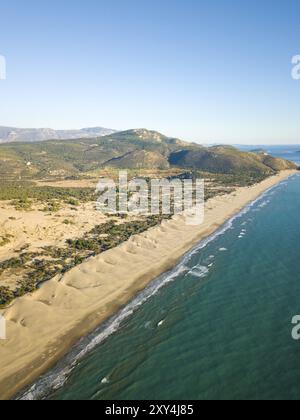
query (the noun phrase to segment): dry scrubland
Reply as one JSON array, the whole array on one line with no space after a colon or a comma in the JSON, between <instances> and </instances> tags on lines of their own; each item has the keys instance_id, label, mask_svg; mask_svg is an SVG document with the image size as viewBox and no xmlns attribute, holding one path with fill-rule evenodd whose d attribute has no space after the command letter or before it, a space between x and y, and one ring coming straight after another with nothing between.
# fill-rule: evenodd
<instances>
[{"instance_id":1,"label":"dry scrubland","mask_svg":"<svg viewBox=\"0 0 300 420\"><path fill-rule=\"evenodd\" d=\"M34 291L39 285L58 274L62 274L89 258L115 247L128 240L131 236L142 232L158 224L169 216L159 217L134 217L119 215L112 217L96 211L95 203L96 197L94 193L97 182L97 178L77 180L40 180L32 183L17 181L3 185L0 194L0 254L0 303L2 307L10 302L15 298ZM200 174L206 178L206 198L232 192L239 183L231 176L231 185L224 185L224 179L206 174ZM131 172L131 178L139 174L146 179L153 177L185 177L189 175L178 170L169 171L147 171ZM117 178L117 171L106 170L99 175Z\"/></svg>"}]
</instances>

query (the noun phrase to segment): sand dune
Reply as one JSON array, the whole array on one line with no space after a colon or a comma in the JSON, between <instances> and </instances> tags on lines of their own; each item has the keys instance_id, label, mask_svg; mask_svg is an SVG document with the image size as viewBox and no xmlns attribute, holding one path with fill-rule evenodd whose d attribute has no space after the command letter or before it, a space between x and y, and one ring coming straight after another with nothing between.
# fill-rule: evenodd
<instances>
[{"instance_id":1,"label":"sand dune","mask_svg":"<svg viewBox=\"0 0 300 420\"><path fill-rule=\"evenodd\" d=\"M186 225L184 216L177 216L172 220L165 222L161 226L153 228L143 234L133 237L127 242L116 248L91 259L67 273L62 278L57 277L46 283L35 293L16 300L11 306L2 312L7 321L7 340L0 342L0 399L7 399L48 369L76 343L79 338L91 331L125 304L154 278L173 267L180 257L201 240L212 233L229 218L267 189L291 175L294 171L284 171L280 175L267 179L258 185L246 188L239 188L235 193L212 199L206 204L205 221L200 227Z\"/></svg>"}]
</instances>

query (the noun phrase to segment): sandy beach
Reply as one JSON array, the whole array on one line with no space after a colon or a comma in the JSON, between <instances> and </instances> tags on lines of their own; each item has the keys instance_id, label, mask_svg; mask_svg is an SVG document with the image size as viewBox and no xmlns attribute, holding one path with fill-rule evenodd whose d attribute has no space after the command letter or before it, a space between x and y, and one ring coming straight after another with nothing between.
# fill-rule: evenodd
<instances>
[{"instance_id":1,"label":"sandy beach","mask_svg":"<svg viewBox=\"0 0 300 420\"><path fill-rule=\"evenodd\" d=\"M295 173L297 171L283 171L278 175L271 177L259 184L249 187L238 188L234 193L214 198L207 202L204 223L198 227L186 225L184 216L176 216L172 220L163 222L161 226L155 227L140 235L132 237L129 241L118 247L90 259L73 269L63 276L58 276L46 283L36 292L16 300L6 309L0 312L7 320L7 340L0 341L0 400L9 399L49 369L74 346L82 336L86 335L119 310L134 296L155 278L173 267L183 255L199 242L210 235L228 220L265 191Z\"/></svg>"}]
</instances>

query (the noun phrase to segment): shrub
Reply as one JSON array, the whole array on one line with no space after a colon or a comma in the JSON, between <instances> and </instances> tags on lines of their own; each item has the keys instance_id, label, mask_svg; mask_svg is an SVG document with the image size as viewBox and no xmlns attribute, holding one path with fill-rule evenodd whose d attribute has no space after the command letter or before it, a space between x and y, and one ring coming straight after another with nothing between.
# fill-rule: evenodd
<instances>
[{"instance_id":1,"label":"shrub","mask_svg":"<svg viewBox=\"0 0 300 420\"><path fill-rule=\"evenodd\" d=\"M32 205L32 201L27 198L23 198L25 199L16 200L12 201L12 205L14 206L16 210L20 211L24 210L26 211L30 210Z\"/></svg>"},{"instance_id":2,"label":"shrub","mask_svg":"<svg viewBox=\"0 0 300 420\"><path fill-rule=\"evenodd\" d=\"M8 244L9 242L10 244L10 239L7 237L0 237L0 247L2 247Z\"/></svg>"},{"instance_id":3,"label":"shrub","mask_svg":"<svg viewBox=\"0 0 300 420\"><path fill-rule=\"evenodd\" d=\"M5 305L11 302L14 298L14 294L9 288L4 286L0 286L0 305Z\"/></svg>"},{"instance_id":4,"label":"shrub","mask_svg":"<svg viewBox=\"0 0 300 420\"><path fill-rule=\"evenodd\" d=\"M79 206L80 202L79 204L79 201L73 198L71 198L67 200L66 199L65 203L72 206Z\"/></svg>"},{"instance_id":5,"label":"shrub","mask_svg":"<svg viewBox=\"0 0 300 420\"><path fill-rule=\"evenodd\" d=\"M46 212L54 213L59 211L60 209L61 208L59 203L55 201L51 202L47 203L48 204L44 207L43 211Z\"/></svg>"}]
</instances>

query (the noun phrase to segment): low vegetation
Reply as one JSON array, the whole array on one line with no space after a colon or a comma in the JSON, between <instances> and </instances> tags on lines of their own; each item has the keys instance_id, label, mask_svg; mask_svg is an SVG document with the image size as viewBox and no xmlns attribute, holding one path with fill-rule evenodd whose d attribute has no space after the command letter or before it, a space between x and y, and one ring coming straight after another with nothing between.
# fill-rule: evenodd
<instances>
[{"instance_id":1,"label":"low vegetation","mask_svg":"<svg viewBox=\"0 0 300 420\"><path fill-rule=\"evenodd\" d=\"M5 236L0 236L0 247L2 247L10 243L10 239L11 235L7 235Z\"/></svg>"},{"instance_id":2,"label":"low vegetation","mask_svg":"<svg viewBox=\"0 0 300 420\"><path fill-rule=\"evenodd\" d=\"M34 183L26 181L1 181L0 182L0 201L10 201L17 211L30 211L34 203L38 205L43 205L42 210L46 212L54 213L59 211L63 204L76 207L83 203L94 201L96 199L95 190L91 188L64 188L44 186L36 186Z\"/></svg>"},{"instance_id":3,"label":"low vegetation","mask_svg":"<svg viewBox=\"0 0 300 420\"><path fill-rule=\"evenodd\" d=\"M12 258L0 263L0 275L5 272L10 272L19 273L20 278L17 283L17 286L14 291L3 286L0 287L0 305L4 306L8 304L15 298L34 291L43 283L49 280L58 274L63 274L72 268L83 262L87 258L100 254L121 244L126 241L132 236L144 232L150 228L155 226L163 221L163 217L150 216L140 220L123 223L119 223L112 221L99 225L94 228L83 237L72 240L68 240L65 247L61 248L53 247L46 247L39 253L22 252L18 258Z\"/></svg>"}]
</instances>

